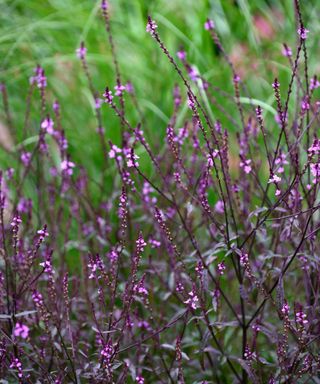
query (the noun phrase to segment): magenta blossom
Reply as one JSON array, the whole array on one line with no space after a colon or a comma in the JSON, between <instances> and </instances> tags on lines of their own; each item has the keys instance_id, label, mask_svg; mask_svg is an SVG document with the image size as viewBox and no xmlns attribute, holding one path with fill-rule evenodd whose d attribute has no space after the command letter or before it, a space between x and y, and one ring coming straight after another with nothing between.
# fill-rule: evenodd
<instances>
[{"instance_id":1,"label":"magenta blossom","mask_svg":"<svg viewBox=\"0 0 320 384\"><path fill-rule=\"evenodd\" d=\"M18 322L17 322L14 329L14 336L23 338L24 339L28 338L29 332L29 327L25 325Z\"/></svg>"},{"instance_id":2,"label":"magenta blossom","mask_svg":"<svg viewBox=\"0 0 320 384\"><path fill-rule=\"evenodd\" d=\"M215 27L214 21L210 19L207 19L207 20L204 25L204 28L207 30L213 30Z\"/></svg>"},{"instance_id":3,"label":"magenta blossom","mask_svg":"<svg viewBox=\"0 0 320 384\"><path fill-rule=\"evenodd\" d=\"M222 200L218 200L216 204L215 205L215 210L216 212L221 214L224 213L224 204Z\"/></svg>"},{"instance_id":4,"label":"magenta blossom","mask_svg":"<svg viewBox=\"0 0 320 384\"><path fill-rule=\"evenodd\" d=\"M155 35L156 31L156 30L158 27L154 20L152 20L149 16L146 28L146 32L149 33L153 36Z\"/></svg>"},{"instance_id":5,"label":"magenta blossom","mask_svg":"<svg viewBox=\"0 0 320 384\"><path fill-rule=\"evenodd\" d=\"M122 96L123 92L126 90L126 86L125 86L121 84L117 85L114 87L115 91L115 95L118 96Z\"/></svg>"},{"instance_id":6,"label":"magenta blossom","mask_svg":"<svg viewBox=\"0 0 320 384\"><path fill-rule=\"evenodd\" d=\"M86 47L84 46L84 42L81 42L80 49L79 47L76 51L76 55L77 53L78 58L83 59L85 58L87 51Z\"/></svg>"},{"instance_id":7,"label":"magenta blossom","mask_svg":"<svg viewBox=\"0 0 320 384\"><path fill-rule=\"evenodd\" d=\"M105 103L110 104L108 105L112 105L113 101L113 97L112 92L108 89L110 88L106 87L105 92L104 91L103 95L105 99Z\"/></svg>"},{"instance_id":8,"label":"magenta blossom","mask_svg":"<svg viewBox=\"0 0 320 384\"><path fill-rule=\"evenodd\" d=\"M198 301L199 301L198 297L194 291L193 290L188 293L189 297L184 303L189 305L191 308L195 310L198 306Z\"/></svg>"},{"instance_id":9,"label":"magenta blossom","mask_svg":"<svg viewBox=\"0 0 320 384\"><path fill-rule=\"evenodd\" d=\"M24 152L22 153L20 158L23 164L23 165L27 167L30 163L31 159L31 153L29 152Z\"/></svg>"},{"instance_id":10,"label":"magenta blossom","mask_svg":"<svg viewBox=\"0 0 320 384\"><path fill-rule=\"evenodd\" d=\"M61 163L61 168L62 172L70 176L73 174L73 169L75 166L76 165L72 162L68 160L63 160Z\"/></svg>"},{"instance_id":11,"label":"magenta blossom","mask_svg":"<svg viewBox=\"0 0 320 384\"><path fill-rule=\"evenodd\" d=\"M51 135L54 134L54 130L53 128L54 124L53 120L48 117L44 119L41 124L41 128L42 128L44 132L46 132Z\"/></svg>"},{"instance_id":12,"label":"magenta blossom","mask_svg":"<svg viewBox=\"0 0 320 384\"><path fill-rule=\"evenodd\" d=\"M240 162L240 167L243 168L244 172L247 174L249 174L251 172L252 168L251 164L252 160L250 159L246 159L248 160L244 160Z\"/></svg>"},{"instance_id":13,"label":"magenta blossom","mask_svg":"<svg viewBox=\"0 0 320 384\"><path fill-rule=\"evenodd\" d=\"M181 50L177 52L177 56L181 61L185 61L186 59L186 52L183 50Z\"/></svg>"},{"instance_id":14,"label":"magenta blossom","mask_svg":"<svg viewBox=\"0 0 320 384\"><path fill-rule=\"evenodd\" d=\"M297 30L299 36L300 36L302 40L306 40L309 32L309 30L304 27L301 26L298 30L298 32Z\"/></svg>"}]
</instances>

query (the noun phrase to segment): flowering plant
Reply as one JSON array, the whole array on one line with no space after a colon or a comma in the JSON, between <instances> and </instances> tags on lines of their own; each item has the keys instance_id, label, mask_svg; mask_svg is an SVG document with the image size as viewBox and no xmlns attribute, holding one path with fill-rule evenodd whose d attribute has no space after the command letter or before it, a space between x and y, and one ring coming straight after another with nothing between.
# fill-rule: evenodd
<instances>
[{"instance_id":1,"label":"flowering plant","mask_svg":"<svg viewBox=\"0 0 320 384\"><path fill-rule=\"evenodd\" d=\"M95 88L87 58L88 51L83 41L76 52L88 81L97 123L97 134L101 144L101 181L92 181L85 167L73 159L61 117L60 103L56 100L50 109L47 79L44 69L39 65L30 80L30 94L38 95L40 104L37 142L31 151L25 143L16 151L17 166L2 171L0 179L0 230L1 234L0 293L0 376L25 382L151 383L219 383L223 382L284 383L312 380L319 376L319 243L317 239L319 220L320 144L317 131L320 107L316 91L320 84L316 76L309 77L307 45L309 35L302 18L299 2L295 1L298 28L296 49L284 45L283 54L288 61L290 75L289 84L281 84L276 77L270 86L276 107L267 109L255 104L222 43L214 21L207 18L204 28L225 61L233 89L231 96L218 90L190 61L183 47L174 55L166 47L156 21L148 16L146 30L176 74L177 84L172 91L172 113L167 126L165 143L160 149L149 141L147 123L142 115L138 124L132 123L126 112L127 104L139 105L133 84L125 79L120 70L110 22L109 4L103 0L101 6L115 69L115 83L107 85L104 92ZM117 143L107 140L102 110L117 117L120 139ZM11 120L5 84L1 88L7 119ZM225 123L214 118L214 109L224 111ZM112 174L113 181L111 190L106 184L107 171ZM28 188L35 179L36 183L32 197L28 196ZM237 115L236 120L228 111L230 100ZM250 102L245 108L242 95L246 95ZM224 96L220 103L216 97L219 92ZM28 127L29 104L25 120ZM230 126L237 128L234 138Z\"/></svg>"}]
</instances>

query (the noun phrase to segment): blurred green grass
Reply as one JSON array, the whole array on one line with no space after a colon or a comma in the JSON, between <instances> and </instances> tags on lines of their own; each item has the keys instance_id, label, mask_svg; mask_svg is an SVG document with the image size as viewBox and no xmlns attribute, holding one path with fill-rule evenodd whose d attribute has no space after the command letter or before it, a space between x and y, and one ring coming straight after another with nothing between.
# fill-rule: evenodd
<instances>
[{"instance_id":1,"label":"blurred green grass","mask_svg":"<svg viewBox=\"0 0 320 384\"><path fill-rule=\"evenodd\" d=\"M179 78L148 33L144 32L148 13L157 21L161 38L173 54L182 46L187 50L189 62L195 64L201 73L216 86L232 94L230 73L203 26L207 17L214 19L216 27L225 48L235 60L250 95L259 102L274 106L273 94L271 84L275 76L279 77L281 85L289 82L290 69L286 60L281 54L281 43L285 42L294 47L297 39L293 2L289 0L276 1L220 0L177 0L173 1L161 0L109 0L114 41L124 82L130 80L134 86L140 106L146 117L145 135L155 144L161 143L172 108L172 88ZM96 127L93 105L87 82L75 53L77 47L83 39L88 49L88 60L95 87L102 93L107 84L113 89L115 80L109 46L100 9L100 1L82 0L0 0L0 81L7 83L14 122L17 128L17 143L22 140L22 130L29 79L35 66L39 63L44 67L48 78L48 99L50 103L58 98L62 108L62 123L70 143L73 158L88 169L92 175L101 168L101 152L98 138L95 133ZM310 0L307 5L301 3L305 23L311 32L307 44L311 55L309 66L312 75L318 70L317 57L319 46L316 37L320 30L317 14L318 0ZM107 108L103 108L103 119L107 137L115 141L119 138L118 121ZM28 135L36 134L40 117L38 113L39 100L33 99L32 130ZM128 116L133 125L138 122L138 114L133 106L127 105ZM222 101L230 114L240 120L230 103L223 101L223 97L216 95L218 101ZM214 114L227 124L226 118L212 107ZM7 163L7 156L0 155L1 163ZM228 123L227 128L234 132L235 128ZM1 109L0 120L5 120Z\"/></svg>"}]
</instances>

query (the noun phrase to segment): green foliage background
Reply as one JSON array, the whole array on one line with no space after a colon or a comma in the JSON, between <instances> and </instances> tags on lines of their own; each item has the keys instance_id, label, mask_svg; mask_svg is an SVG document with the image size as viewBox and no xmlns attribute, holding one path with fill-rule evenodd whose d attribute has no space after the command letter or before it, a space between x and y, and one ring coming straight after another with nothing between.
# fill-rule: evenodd
<instances>
[{"instance_id":1,"label":"green foliage background","mask_svg":"<svg viewBox=\"0 0 320 384\"><path fill-rule=\"evenodd\" d=\"M132 81L141 108L146 116L145 135L155 144L161 143L172 108L172 89L178 77L151 37L145 31L147 15L151 15L157 21L161 37L173 55L182 45L186 49L190 63L194 64L207 79L225 91L232 93L231 73L219 55L203 25L207 17L214 19L216 27L225 48L229 53L236 52L248 91L252 97L271 106L275 103L271 84L275 76L279 77L281 85L285 87L289 80L290 70L287 59L281 56L282 43L286 42L294 48L297 36L297 29L292 0L273 1L249 0L109 0L113 34L123 79ZM100 10L100 1L86 0L0 0L0 80L7 84L16 131L14 135L16 145L23 140L22 129L29 78L37 62L44 67L48 78L48 93L50 104L56 99L60 101L62 108L63 123L71 148L73 159L87 167L93 177L99 170L102 160L98 138L95 133L96 125L92 101L87 82L75 51L83 39L88 49L88 59L95 86L102 93L106 84L113 88L115 82L110 50ZM317 0L310 0L301 4L305 23L311 32L308 41L311 75L316 74L319 45L316 37L320 31L318 16ZM119 138L118 121L105 106L103 114L107 137L115 141ZM39 101L33 100L32 124L34 132L27 133L30 137L38 131L40 117L38 113ZM273 29L272 36L266 37L261 36L261 28L257 23L257 18L261 18ZM128 115L132 124L139 122L135 108L128 105ZM0 156L3 167L7 166L11 159L3 152ZM215 115L223 121L224 117L212 108ZM236 129L228 124L227 128L232 132ZM1 108L0 119L5 121ZM230 108L229 113L235 113L234 108Z\"/></svg>"}]
</instances>

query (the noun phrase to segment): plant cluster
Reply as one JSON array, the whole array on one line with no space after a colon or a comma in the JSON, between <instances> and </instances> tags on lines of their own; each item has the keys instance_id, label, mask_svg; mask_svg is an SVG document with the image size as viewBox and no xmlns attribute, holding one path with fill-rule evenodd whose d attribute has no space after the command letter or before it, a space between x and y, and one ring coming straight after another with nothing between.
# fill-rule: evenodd
<instances>
[{"instance_id":1,"label":"plant cluster","mask_svg":"<svg viewBox=\"0 0 320 384\"><path fill-rule=\"evenodd\" d=\"M266 110L252 101L244 107L240 97L251 97L222 44L212 19L203 25L226 64L235 93L230 94L211 83L189 61L183 48L173 55L162 40L155 20L149 17L145 29L177 75L177 84L172 91L172 112L163 143L152 144L148 137L158 135L145 119L132 83L123 76L119 67L111 27L108 2L102 0L101 8L115 69L115 83L102 90L96 89L91 77L84 42L77 50L94 102L98 136L101 144L101 181L92 180L84 166L76 162L71 156L59 101L50 104L45 70L39 65L30 79L23 130L24 139L28 139L32 103L38 106L39 127L36 143L24 141L15 153L11 168L2 170L0 196L0 322L0 374L2 382L41 383L270 383L315 382L320 372L319 338L320 250L318 239L319 221L320 141L317 135L320 107L316 92L320 85L316 76L309 76L307 43L309 36L297 0L295 4L297 19L297 46L293 49L284 43L283 50L291 73L289 84L282 85L276 78L273 83L275 109ZM101 108L118 117L118 128L121 139L117 143L107 140ZM14 126L14 115L10 108L6 87L2 83L3 108L9 128ZM140 116L140 124L132 124L126 113L127 104L132 104ZM214 109L222 112L229 123L225 125L214 117ZM178 116L181 109L189 110L182 122ZM231 135L230 126L236 129L236 135ZM106 184L111 174L112 187ZM274 120L267 115L274 111ZM236 120L230 108L238 114Z\"/></svg>"}]
</instances>

